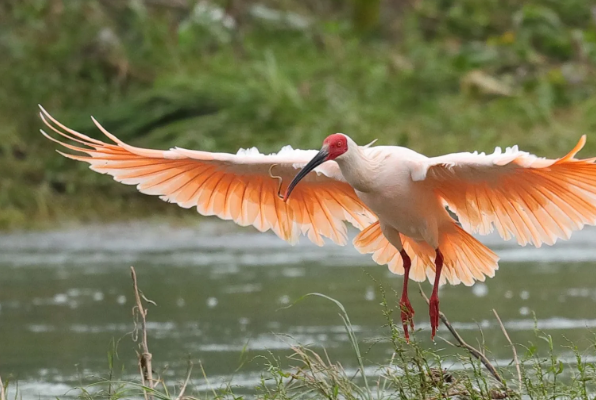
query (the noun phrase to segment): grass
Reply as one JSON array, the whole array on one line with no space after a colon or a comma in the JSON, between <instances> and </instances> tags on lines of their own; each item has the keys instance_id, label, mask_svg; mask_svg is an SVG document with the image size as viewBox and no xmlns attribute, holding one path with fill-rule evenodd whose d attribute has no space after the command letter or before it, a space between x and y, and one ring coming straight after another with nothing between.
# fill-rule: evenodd
<instances>
[{"instance_id":1,"label":"grass","mask_svg":"<svg viewBox=\"0 0 596 400\"><path fill-rule=\"evenodd\" d=\"M589 348L581 349L572 343L565 343L564 347L574 354L574 361L558 357L558 350L549 334L536 328L533 340L525 344L514 344L520 356L518 367L521 375L519 380L513 359L509 365L493 366L498 372L498 378L487 371L477 358L463 348L451 355L441 350L430 349L422 345L414 335L409 343L403 337L400 326L392 319L399 314L397 292L394 299L389 297L380 284L378 290L381 296L380 309L386 320L387 336L381 340L391 343L393 350L389 359L382 365L370 362L360 348L365 342L358 338L345 308L339 301L319 293L308 294L296 301L316 301L307 297L317 297L335 304L352 346L354 359L359 367L356 372L345 369L340 363L331 360L324 349L316 349L301 345L291 346L291 353L285 361L272 355L255 357L265 366L259 383L250 391L234 389L233 373L229 382L212 386L203 366L199 365L202 376L202 386L209 387L207 391L193 388L193 364L189 361L186 374L176 383L164 380L165 370L158 370L159 360L154 360L154 383L147 382L144 363L140 362L141 378L131 379L117 353L119 342L113 342L108 355L108 371L104 377L84 377L80 386L72 389L67 396L88 400L103 399L115 400L144 398L151 399L234 399L255 398L272 400L325 399L373 400L446 399L574 399L593 400L596 393L596 334ZM140 299L150 303L135 285L135 293L139 295L135 315L132 337L138 342L139 354L149 352L144 336L151 337L151 332L143 329L143 316L148 314ZM7 398L19 398L18 384L5 381ZM490 350L479 340L480 345L476 350L490 358ZM448 339L439 338L448 346L453 346ZM252 361L242 354L243 363Z\"/></svg>"},{"instance_id":2,"label":"grass","mask_svg":"<svg viewBox=\"0 0 596 400\"><path fill-rule=\"evenodd\" d=\"M591 133L596 126L596 30L588 2L581 0L556 1L552 0L515 1L433 0L385 2L378 27L368 15L353 26L350 2L340 0L293 2L273 0L235 2L239 9L228 8L228 20L214 21L192 1L110 1L14 0L0 4L0 80L0 227L6 229L52 226L57 223L98 221L154 215L181 216L189 214L88 171L86 166L61 158L40 134L36 105L40 103L70 127L97 136L88 115L94 115L106 128L136 145L159 148L175 146L224 151L258 145L263 152L277 151L284 143L303 148L318 148L323 137L338 130L365 144L378 137L380 144L407 146L429 155L466 150L492 151L495 146L517 145L544 156L558 156L571 148L582 133ZM596 141L589 140L585 154L596 153ZM212 1L213 6L226 6L225 1Z\"/></svg>"}]
</instances>

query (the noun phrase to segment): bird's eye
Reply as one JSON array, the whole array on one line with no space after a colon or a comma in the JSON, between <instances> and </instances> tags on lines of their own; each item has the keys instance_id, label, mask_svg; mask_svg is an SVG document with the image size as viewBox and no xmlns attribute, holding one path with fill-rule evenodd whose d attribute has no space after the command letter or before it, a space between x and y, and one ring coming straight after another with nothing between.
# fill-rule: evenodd
<instances>
[{"instance_id":1,"label":"bird's eye","mask_svg":"<svg viewBox=\"0 0 596 400\"><path fill-rule=\"evenodd\" d=\"M341 147L342 145L342 143L341 142L337 142L337 147Z\"/></svg>"}]
</instances>

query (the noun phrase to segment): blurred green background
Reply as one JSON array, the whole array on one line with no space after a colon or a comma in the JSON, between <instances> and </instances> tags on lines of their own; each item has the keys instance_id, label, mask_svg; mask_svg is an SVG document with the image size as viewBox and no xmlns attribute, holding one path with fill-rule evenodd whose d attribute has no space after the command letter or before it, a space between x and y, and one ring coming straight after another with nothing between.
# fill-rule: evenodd
<instances>
[{"instance_id":1,"label":"blurred green background","mask_svg":"<svg viewBox=\"0 0 596 400\"><path fill-rule=\"evenodd\" d=\"M596 96L596 2L587 0L301 0L3 0L0 4L0 229L11 229L154 215L185 216L190 214L88 170L86 165L62 158L54 152L56 146L39 135L38 103L71 128L99 137L88 116L94 115L107 129L135 145L158 148L181 147L235 152L239 147L258 146L261 151L277 151L283 143L302 148L318 148L325 135L342 131L363 144L377 137L380 144L407 146L431 156L454 151L492 151L495 146L520 145L523 149L546 156L560 156L574 145L582 133L590 136L585 154L596 154Z\"/></svg>"}]
</instances>

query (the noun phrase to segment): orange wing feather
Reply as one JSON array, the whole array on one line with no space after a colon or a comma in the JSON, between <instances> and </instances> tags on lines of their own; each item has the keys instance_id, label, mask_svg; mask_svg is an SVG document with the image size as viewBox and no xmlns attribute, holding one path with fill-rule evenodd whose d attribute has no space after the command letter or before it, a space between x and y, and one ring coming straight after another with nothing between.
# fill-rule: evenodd
<instances>
[{"instance_id":1,"label":"orange wing feather","mask_svg":"<svg viewBox=\"0 0 596 400\"><path fill-rule=\"evenodd\" d=\"M424 179L433 185L437 194L445 200L451 210L457 214L460 221L465 229L482 234L488 234L495 228L504 239L516 238L520 245L532 244L539 247L543 243L551 245L559 238L568 239L573 231L579 230L585 225L596 225L596 166L593 159L576 159L575 155L585 145L585 135L567 156L555 160L540 158L513 148L501 153L490 155L463 153L433 158Z\"/></svg>"},{"instance_id":2,"label":"orange wing feather","mask_svg":"<svg viewBox=\"0 0 596 400\"><path fill-rule=\"evenodd\" d=\"M439 245L445 258L445 268L441 276L440 284L446 283L472 285L476 280L484 281L486 276L493 277L498 266L498 256L493 252L469 234L455 224L442 234ZM403 260L399 253L388 241L382 233L379 222L375 222L363 230L354 240L354 244L357 250L362 253L372 253L373 260L379 264L387 264L392 273L404 275ZM428 278L432 283L435 275L435 250L425 242L418 242L400 233L403 248L412 259L410 278L420 282Z\"/></svg>"},{"instance_id":3,"label":"orange wing feather","mask_svg":"<svg viewBox=\"0 0 596 400\"><path fill-rule=\"evenodd\" d=\"M140 192L159 196L162 200L178 204L185 208L197 207L198 212L204 215L215 215L243 226L252 225L261 231L273 230L279 237L292 243L296 242L300 233L307 235L309 239L319 245L324 243L323 237L327 237L336 243L343 245L347 240L346 220L361 229L377 219L360 200L352 188L346 183L334 162L327 163L308 175L295 190L292 199L286 203L277 197L278 184L269 174L270 168L275 165L273 172L287 182L313 157L312 151L288 151L284 154L272 155L262 155L251 152L235 155L223 153L213 153L176 148L164 151L133 147L121 141L104 129L97 121L93 120L97 126L114 144L106 143L89 137L64 126L42 109L41 118L52 131L84 147L77 146L65 143L42 132L45 136L77 154L59 153L66 157L89 163L92 170L113 176L115 180L130 185L136 185Z\"/></svg>"}]
</instances>

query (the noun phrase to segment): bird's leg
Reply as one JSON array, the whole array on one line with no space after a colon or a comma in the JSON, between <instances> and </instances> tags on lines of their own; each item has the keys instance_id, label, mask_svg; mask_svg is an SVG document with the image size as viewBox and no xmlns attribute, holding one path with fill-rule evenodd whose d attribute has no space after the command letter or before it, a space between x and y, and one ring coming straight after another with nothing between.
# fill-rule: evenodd
<instances>
[{"instance_id":1,"label":"bird's leg","mask_svg":"<svg viewBox=\"0 0 596 400\"><path fill-rule=\"evenodd\" d=\"M435 266L435 277L433 289L432 294L430 298L429 310L431 327L431 339L434 340L434 337L439 324L439 304L438 291L441 273L444 259L443 255L437 247L436 251Z\"/></svg>"},{"instance_id":2,"label":"bird's leg","mask_svg":"<svg viewBox=\"0 0 596 400\"><path fill-rule=\"evenodd\" d=\"M413 319L414 311L410 303L408 296L408 287L409 275L411 264L411 260L407 253L402 249L400 252L403 261L404 271L404 280L403 285L402 296L399 304L401 312L401 318L404 331L405 339L409 342L408 322L414 331L414 324Z\"/></svg>"}]
</instances>

